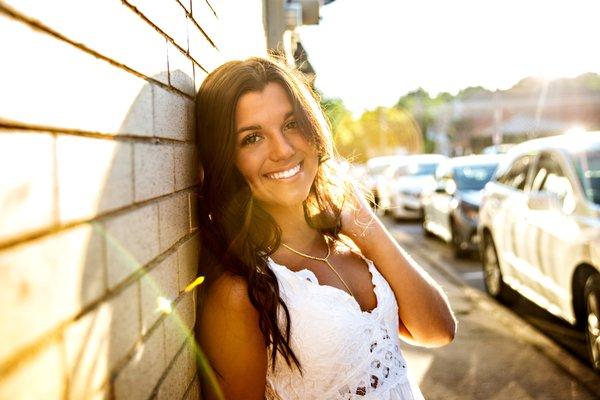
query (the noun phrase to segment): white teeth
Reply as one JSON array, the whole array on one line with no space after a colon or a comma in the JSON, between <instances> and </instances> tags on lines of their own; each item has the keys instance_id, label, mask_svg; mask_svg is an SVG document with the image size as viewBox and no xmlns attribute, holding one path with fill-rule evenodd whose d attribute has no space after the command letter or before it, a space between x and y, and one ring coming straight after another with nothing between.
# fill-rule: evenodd
<instances>
[{"instance_id":1,"label":"white teeth","mask_svg":"<svg viewBox=\"0 0 600 400\"><path fill-rule=\"evenodd\" d=\"M269 174L267 176L272 179L282 179L289 178L297 174L300 170L300 164L299 164L295 166L295 167L285 171Z\"/></svg>"}]
</instances>

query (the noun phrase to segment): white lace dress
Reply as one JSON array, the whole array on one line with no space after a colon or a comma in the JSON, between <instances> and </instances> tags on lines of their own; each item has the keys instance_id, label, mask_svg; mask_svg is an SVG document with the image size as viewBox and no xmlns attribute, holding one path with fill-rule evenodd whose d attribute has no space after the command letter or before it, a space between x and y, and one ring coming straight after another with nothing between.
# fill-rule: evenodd
<instances>
[{"instance_id":1,"label":"white lace dress","mask_svg":"<svg viewBox=\"0 0 600 400\"><path fill-rule=\"evenodd\" d=\"M371 274L377 301L377 307L370 312L363 312L354 298L344 291L330 286L320 285L314 273L307 269L295 272L269 259L269 264L278 279L281 295L290 312L291 325L290 344L303 367L303 376L294 368L288 367L284 359L278 353L275 372L269 367L267 378L267 399L281 399L285 400L336 399L423 400L419 387L408 377L406 362L400 349L400 341L398 337L398 307L390 286L370 260L366 260Z\"/></svg>"}]
</instances>

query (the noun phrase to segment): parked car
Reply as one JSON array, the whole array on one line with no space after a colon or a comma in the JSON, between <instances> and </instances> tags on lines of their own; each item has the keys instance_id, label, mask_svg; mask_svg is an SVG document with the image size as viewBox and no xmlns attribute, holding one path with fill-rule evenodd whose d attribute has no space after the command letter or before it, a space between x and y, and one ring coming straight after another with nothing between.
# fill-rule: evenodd
<instances>
[{"instance_id":1,"label":"parked car","mask_svg":"<svg viewBox=\"0 0 600 400\"><path fill-rule=\"evenodd\" d=\"M387 209L392 216L397 219L414 219L422 217L422 205L421 198L423 191L435 186L434 174L437 167L440 163L446 161L448 157L437 154L419 154L407 156L404 160L404 164L399 168L395 172L390 178L389 189L389 204Z\"/></svg>"},{"instance_id":2,"label":"parked car","mask_svg":"<svg viewBox=\"0 0 600 400\"><path fill-rule=\"evenodd\" d=\"M600 132L569 134L530 141L516 146L508 152L506 162L502 162L494 179L487 184L479 215L480 219L478 230L481 237L481 250L485 285L489 294L508 304L515 299L515 294L519 293L550 312L585 329L591 364L600 373Z\"/></svg>"},{"instance_id":3,"label":"parked car","mask_svg":"<svg viewBox=\"0 0 600 400\"><path fill-rule=\"evenodd\" d=\"M483 149L481 153L484 154L504 154L513 147L514 147L514 144L504 143L500 144L488 146Z\"/></svg>"},{"instance_id":4,"label":"parked car","mask_svg":"<svg viewBox=\"0 0 600 400\"><path fill-rule=\"evenodd\" d=\"M408 172L406 158L404 157L389 165L383 173L378 181L375 191L377 195L377 202L378 208L388 215L392 207L392 198L394 194L394 184L396 179L407 174Z\"/></svg>"},{"instance_id":5,"label":"parked car","mask_svg":"<svg viewBox=\"0 0 600 400\"><path fill-rule=\"evenodd\" d=\"M435 175L435 188L423 194L423 230L426 235L435 235L452 245L453 253L456 258L464 257L470 252L478 250L478 241L477 229L479 208L482 190L492 177L498 165L501 156L483 155L472 155L474 156L455 157L439 165Z\"/></svg>"},{"instance_id":6,"label":"parked car","mask_svg":"<svg viewBox=\"0 0 600 400\"><path fill-rule=\"evenodd\" d=\"M384 183L384 173L391 165L396 164L403 158L403 155L392 155L390 156L380 156L369 159L366 164L366 173L367 175L364 184L366 186L366 190L371 192L373 200L373 206L378 205L380 201L380 197L378 187L380 188Z\"/></svg>"}]
</instances>

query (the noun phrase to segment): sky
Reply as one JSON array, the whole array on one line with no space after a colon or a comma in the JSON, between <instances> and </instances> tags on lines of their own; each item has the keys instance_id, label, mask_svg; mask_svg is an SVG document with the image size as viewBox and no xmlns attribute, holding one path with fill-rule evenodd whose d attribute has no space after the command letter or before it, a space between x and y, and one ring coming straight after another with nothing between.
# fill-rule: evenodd
<instances>
[{"instance_id":1,"label":"sky","mask_svg":"<svg viewBox=\"0 0 600 400\"><path fill-rule=\"evenodd\" d=\"M533 76L544 79L576 76L584 72L600 72L600 0L544 0L337 0L321 9L321 21L319 25L299 27L298 31L310 61L317 73L316 87L328 97L340 97L351 111L357 114L380 105L391 106L403 95L421 86L432 95L445 91L454 94L462 88L480 85L492 90L509 88L525 76Z\"/></svg>"}]
</instances>

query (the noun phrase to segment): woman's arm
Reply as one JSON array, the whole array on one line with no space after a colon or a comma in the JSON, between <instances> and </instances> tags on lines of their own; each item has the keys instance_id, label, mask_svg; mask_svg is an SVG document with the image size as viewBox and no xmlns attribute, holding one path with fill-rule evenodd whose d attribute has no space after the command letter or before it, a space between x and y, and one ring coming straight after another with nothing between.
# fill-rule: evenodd
<instances>
[{"instance_id":1,"label":"woman's arm","mask_svg":"<svg viewBox=\"0 0 600 400\"><path fill-rule=\"evenodd\" d=\"M367 258L371 259L392 288L399 307L400 332L409 340L425 346L440 346L451 342L455 336L456 323L445 294L440 287L396 242L379 219L373 212L362 196L355 194L345 206L341 216L342 227L341 233L350 238Z\"/></svg>"},{"instance_id":2,"label":"woman's arm","mask_svg":"<svg viewBox=\"0 0 600 400\"><path fill-rule=\"evenodd\" d=\"M241 278L225 274L213 283L206 294L202 309L199 314L200 322L198 335L199 345L206 355L214 369L226 399L234 399L263 400L265 395L267 360L268 355L264 337L259 327L259 314L250 302L247 292L247 283ZM217 394L207 384L203 382L203 395L205 399L218 399Z\"/></svg>"}]
</instances>

